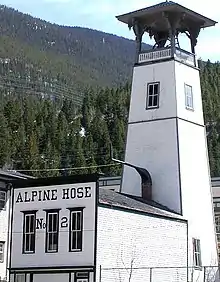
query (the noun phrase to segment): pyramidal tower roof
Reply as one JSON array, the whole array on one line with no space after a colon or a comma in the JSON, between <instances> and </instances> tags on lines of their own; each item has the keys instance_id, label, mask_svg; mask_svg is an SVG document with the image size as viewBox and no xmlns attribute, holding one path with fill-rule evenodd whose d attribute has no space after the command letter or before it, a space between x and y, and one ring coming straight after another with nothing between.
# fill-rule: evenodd
<instances>
[{"instance_id":1,"label":"pyramidal tower roof","mask_svg":"<svg viewBox=\"0 0 220 282\"><path fill-rule=\"evenodd\" d=\"M129 28L133 26L132 21L137 20L142 24L150 28L158 28L162 30L167 28L166 23L164 19L164 13L168 13L177 16L181 16L181 20L178 25L177 30L180 32L184 32L192 26L196 26L198 28L204 28L214 26L217 22L213 20L191 10L179 4L172 1L166 1L155 5L138 10L128 13L121 15L115 17L122 22L128 24Z\"/></svg>"}]
</instances>

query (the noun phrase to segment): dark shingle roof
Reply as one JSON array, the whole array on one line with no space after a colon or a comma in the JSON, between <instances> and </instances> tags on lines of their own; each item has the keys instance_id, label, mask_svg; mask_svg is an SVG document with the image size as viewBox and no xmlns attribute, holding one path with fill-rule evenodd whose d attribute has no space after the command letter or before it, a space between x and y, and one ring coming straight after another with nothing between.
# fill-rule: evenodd
<instances>
[{"instance_id":1,"label":"dark shingle roof","mask_svg":"<svg viewBox=\"0 0 220 282\"><path fill-rule=\"evenodd\" d=\"M167 1L159 3L158 4L143 8L135 11L120 15L116 16L118 20L128 24L132 18L139 18L139 17L143 19L142 17L148 15L146 16L151 16L153 15L158 17L158 12L167 11L183 12L185 13L191 18L192 18L194 22L195 20L201 23L201 27L207 27L215 25L217 22L200 14L185 7L179 4L172 1Z\"/></svg>"},{"instance_id":2,"label":"dark shingle roof","mask_svg":"<svg viewBox=\"0 0 220 282\"><path fill-rule=\"evenodd\" d=\"M184 220L181 216L166 210L161 206L157 203L157 207L150 204L145 203L141 200L140 200L136 197L131 197L133 196L123 194L107 189L100 188L99 191L99 203L105 205L114 207L119 208L121 208L133 211L141 212L154 215L181 220Z\"/></svg>"}]
</instances>

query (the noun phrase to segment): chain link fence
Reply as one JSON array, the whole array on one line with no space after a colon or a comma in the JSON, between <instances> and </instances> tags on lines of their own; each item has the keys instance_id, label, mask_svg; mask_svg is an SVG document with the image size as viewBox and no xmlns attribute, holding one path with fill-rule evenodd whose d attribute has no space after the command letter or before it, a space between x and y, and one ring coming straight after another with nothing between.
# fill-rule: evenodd
<instances>
[{"instance_id":1,"label":"chain link fence","mask_svg":"<svg viewBox=\"0 0 220 282\"><path fill-rule=\"evenodd\" d=\"M137 268L139 267L129 268L105 268L100 265L99 272L99 282L160 282L216 282L220 282L219 270L220 268L217 266L211 266L195 268L194 267L190 268L184 267L143 267Z\"/></svg>"}]
</instances>

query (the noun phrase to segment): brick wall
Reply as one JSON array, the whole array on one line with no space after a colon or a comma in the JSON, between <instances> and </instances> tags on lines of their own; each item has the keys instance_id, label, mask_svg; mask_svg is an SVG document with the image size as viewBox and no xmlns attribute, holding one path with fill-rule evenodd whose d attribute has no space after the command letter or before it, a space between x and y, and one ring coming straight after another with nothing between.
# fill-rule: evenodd
<instances>
[{"instance_id":1,"label":"brick wall","mask_svg":"<svg viewBox=\"0 0 220 282\"><path fill-rule=\"evenodd\" d=\"M98 207L98 226L97 249L97 281L101 282L114 281L149 281L152 274L152 281L171 281L173 277L168 269L154 269L151 274L149 269L132 269L132 280L128 280L131 273L131 270L120 269L116 270L106 269L104 268L127 268L131 268L156 267L187 267L187 223L155 217L133 212L128 212L106 207ZM185 279L186 277L186 270L176 269L172 269L172 275L178 275ZM100 277L100 264L101 266L101 280Z\"/></svg>"}]
</instances>

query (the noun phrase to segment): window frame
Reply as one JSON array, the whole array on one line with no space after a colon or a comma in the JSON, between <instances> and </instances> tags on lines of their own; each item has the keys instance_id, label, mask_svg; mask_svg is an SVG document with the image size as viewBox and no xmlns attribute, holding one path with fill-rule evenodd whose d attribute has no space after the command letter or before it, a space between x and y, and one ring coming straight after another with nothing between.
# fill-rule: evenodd
<instances>
[{"instance_id":1,"label":"window frame","mask_svg":"<svg viewBox=\"0 0 220 282\"><path fill-rule=\"evenodd\" d=\"M4 263L5 248L5 241L0 241L0 263ZM1 260L1 256L2 254L2 258Z\"/></svg>"},{"instance_id":2,"label":"window frame","mask_svg":"<svg viewBox=\"0 0 220 282\"><path fill-rule=\"evenodd\" d=\"M25 254L31 254L35 253L36 245L36 213L37 211L35 210L31 210L33 211L23 211L23 231L22 248L22 253ZM34 246L32 251L27 251L26 248L26 236L27 234L34 237ZM26 232L25 227L26 229L26 217L28 216L34 216L33 227L33 231ZM30 243L31 245L31 240Z\"/></svg>"},{"instance_id":3,"label":"window frame","mask_svg":"<svg viewBox=\"0 0 220 282\"><path fill-rule=\"evenodd\" d=\"M200 239L193 238L192 240L193 246L193 256L194 268L196 268L201 269L202 267L201 251L201 248Z\"/></svg>"},{"instance_id":4,"label":"window frame","mask_svg":"<svg viewBox=\"0 0 220 282\"><path fill-rule=\"evenodd\" d=\"M82 208L69 208L70 213L69 220L70 218L69 225L69 252L82 252L83 246L83 222L84 212L83 214L84 207L80 207ZM73 214L78 214L76 213L80 213L80 218L81 222L80 226L80 230L76 229L72 230L72 218ZM73 248L72 243L72 237L74 232L76 233L80 233L81 243L79 248ZM76 240L77 242L77 239Z\"/></svg>"},{"instance_id":5,"label":"window frame","mask_svg":"<svg viewBox=\"0 0 220 282\"><path fill-rule=\"evenodd\" d=\"M6 210L7 196L7 191L0 189L0 194L3 193L4 193L5 197L5 198L3 201L0 196L0 202L4 202L4 207L3 205L2 209L0 204L0 211L5 210Z\"/></svg>"},{"instance_id":6,"label":"window frame","mask_svg":"<svg viewBox=\"0 0 220 282\"><path fill-rule=\"evenodd\" d=\"M158 81L154 81L156 82L151 82L147 84L147 93L146 106L146 110L150 110L157 109L159 108L160 88L160 82ZM157 94L153 93L154 94L150 95L149 90L149 89L151 85L156 86L154 85L158 85L158 92ZM157 105L155 106L149 106L149 97L152 96L152 100L153 98L153 97L157 96Z\"/></svg>"},{"instance_id":7,"label":"window frame","mask_svg":"<svg viewBox=\"0 0 220 282\"><path fill-rule=\"evenodd\" d=\"M186 83L184 83L184 87L185 101L185 108L188 110L194 111L194 103L193 94L193 90L192 86ZM189 91L188 93L187 89L190 89L190 96L188 95ZM191 101L191 105L187 105L189 100Z\"/></svg>"},{"instance_id":8,"label":"window frame","mask_svg":"<svg viewBox=\"0 0 220 282\"><path fill-rule=\"evenodd\" d=\"M46 224L45 241L45 253L57 253L59 249L59 221L60 221L59 217L59 213L60 209L47 209L49 210L44 210L46 213ZM57 225L56 231L49 231L48 233L49 225L49 215L52 214L56 214L57 216L57 222L56 227ZM57 234L57 245L56 249L52 250L49 249L49 234Z\"/></svg>"}]
</instances>

